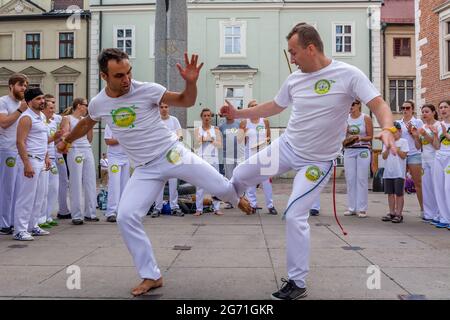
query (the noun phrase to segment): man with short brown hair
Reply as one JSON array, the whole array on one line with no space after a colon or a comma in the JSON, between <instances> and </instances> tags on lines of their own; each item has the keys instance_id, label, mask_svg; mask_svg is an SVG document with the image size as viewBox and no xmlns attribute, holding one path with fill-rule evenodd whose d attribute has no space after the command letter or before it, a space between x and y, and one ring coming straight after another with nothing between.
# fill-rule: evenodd
<instances>
[{"instance_id":1,"label":"man with short brown hair","mask_svg":"<svg viewBox=\"0 0 450 320\"><path fill-rule=\"evenodd\" d=\"M16 162L18 154L16 144L16 131L18 120L22 113L26 111L28 107L24 99L24 93L28 85L28 78L22 74L13 74L9 79L8 83L9 87L9 94L0 98L0 181L3 181L0 185L0 234L7 235L13 232L14 214L15 186L17 174L17 167Z\"/></svg>"}]
</instances>

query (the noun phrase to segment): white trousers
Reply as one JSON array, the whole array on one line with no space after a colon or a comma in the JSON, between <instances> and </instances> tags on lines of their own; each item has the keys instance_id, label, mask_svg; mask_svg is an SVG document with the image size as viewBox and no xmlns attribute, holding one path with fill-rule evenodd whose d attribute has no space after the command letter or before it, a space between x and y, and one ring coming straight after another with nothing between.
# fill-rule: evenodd
<instances>
[{"instance_id":1,"label":"white trousers","mask_svg":"<svg viewBox=\"0 0 450 320\"><path fill-rule=\"evenodd\" d=\"M58 196L58 213L62 215L67 215L71 213L67 204L67 196L69 184L66 163L63 156L57 153L56 165L57 165L59 179Z\"/></svg>"},{"instance_id":2,"label":"white trousers","mask_svg":"<svg viewBox=\"0 0 450 320\"><path fill-rule=\"evenodd\" d=\"M308 223L309 211L313 204L319 197L321 192L330 178L333 165L333 161L309 161L298 156L286 142L284 136L282 136L265 149L251 157L235 169L232 181L238 193L242 194L249 186L258 184L271 176L281 174L291 169L297 172L293 184L292 192L289 199L286 214L287 267L289 280L294 280L298 287L306 287L305 279L309 270L310 242L310 228Z\"/></svg>"},{"instance_id":3,"label":"white trousers","mask_svg":"<svg viewBox=\"0 0 450 320\"><path fill-rule=\"evenodd\" d=\"M347 198L348 210L352 212L366 212L368 209L368 177L371 160L371 153L369 149L347 148L344 152L344 165L347 190Z\"/></svg>"},{"instance_id":4,"label":"white trousers","mask_svg":"<svg viewBox=\"0 0 450 320\"><path fill-rule=\"evenodd\" d=\"M273 198L272 194L273 192L272 188L272 184L269 176L269 178L261 182L265 197L265 201L267 209L275 207L273 205ZM255 184L254 186L250 186L247 190L247 197L252 207L255 208L257 207L256 186ZM256 149L250 149L249 154L247 154L249 157L255 154L256 154Z\"/></svg>"},{"instance_id":5,"label":"white trousers","mask_svg":"<svg viewBox=\"0 0 450 320\"><path fill-rule=\"evenodd\" d=\"M177 209L179 208L178 201L178 193L177 189L178 179L174 178L175 179L170 179L168 180L169 186L169 199L170 207L173 211L173 209ZM161 210L163 206L163 202L165 185L165 183L159 194L156 200L155 205L155 209Z\"/></svg>"},{"instance_id":6,"label":"white trousers","mask_svg":"<svg viewBox=\"0 0 450 320\"><path fill-rule=\"evenodd\" d=\"M224 168L225 173L225 177L228 179L231 179L233 174L234 169L237 167L237 162L232 163L228 163L228 161L232 162L231 159L225 159ZM234 161L236 161L235 159Z\"/></svg>"},{"instance_id":7,"label":"white trousers","mask_svg":"<svg viewBox=\"0 0 450 320\"><path fill-rule=\"evenodd\" d=\"M435 195L436 193L436 199L439 211L439 221L442 223L450 223L450 160L450 156L444 156L436 154L433 171L434 185Z\"/></svg>"},{"instance_id":8,"label":"white trousers","mask_svg":"<svg viewBox=\"0 0 450 320\"><path fill-rule=\"evenodd\" d=\"M439 215L439 211L436 199L436 193L434 187L433 179L433 175L434 161L423 161L422 164L423 171L422 182L423 201L424 211L424 218L429 219L438 219Z\"/></svg>"},{"instance_id":9,"label":"white trousers","mask_svg":"<svg viewBox=\"0 0 450 320\"><path fill-rule=\"evenodd\" d=\"M196 185L196 211L203 212L204 206L203 204L205 188L202 187L198 185ZM220 209L220 201L214 200L213 201L213 207L214 211L219 211ZM219 165L217 164L208 164L211 166L218 172L219 172Z\"/></svg>"},{"instance_id":10,"label":"white trousers","mask_svg":"<svg viewBox=\"0 0 450 320\"><path fill-rule=\"evenodd\" d=\"M86 216L92 218L96 218L96 174L95 170L94 157L90 148L73 148L69 150L67 158L68 162L68 167L70 172L69 185L71 204L71 209L72 219L82 219ZM84 215L81 206L83 193L85 202L84 211Z\"/></svg>"},{"instance_id":11,"label":"white trousers","mask_svg":"<svg viewBox=\"0 0 450 320\"><path fill-rule=\"evenodd\" d=\"M130 165L128 159L116 158L112 156L108 156L109 165L108 194L106 217L112 216L117 214L118 207L121 196L130 177Z\"/></svg>"},{"instance_id":12,"label":"white trousers","mask_svg":"<svg viewBox=\"0 0 450 320\"><path fill-rule=\"evenodd\" d=\"M151 243L143 227L142 220L155 200L166 181L172 178L178 178L205 189L223 200L237 206L239 198L233 185L210 165L202 159L185 148L181 142L173 145L167 153L161 155L159 159L145 165L137 167L126 186L119 204L117 222L124 241L131 254L140 277L144 279L158 279L162 276L155 259Z\"/></svg>"},{"instance_id":13,"label":"white trousers","mask_svg":"<svg viewBox=\"0 0 450 320\"><path fill-rule=\"evenodd\" d=\"M42 206L44 200L45 170L44 172L45 165L44 161L32 158L31 157L30 162L34 170L34 175L32 179L24 176L24 166L21 160L18 161L18 166L19 170L17 188L17 197L15 205L14 232L16 234L20 232L26 231L30 232L33 228L37 226Z\"/></svg>"},{"instance_id":14,"label":"white trousers","mask_svg":"<svg viewBox=\"0 0 450 320\"><path fill-rule=\"evenodd\" d=\"M16 188L17 176L19 171L17 162L19 158L17 152L5 151L0 151L0 211L0 228L8 228L14 225L14 219L15 201L17 192Z\"/></svg>"},{"instance_id":15,"label":"white trousers","mask_svg":"<svg viewBox=\"0 0 450 320\"><path fill-rule=\"evenodd\" d=\"M59 177L58 170L56 164L56 160L51 158L51 169L44 172L44 199L40 217L38 223L41 224L47 222L53 221L52 214L55 209L57 203L59 182Z\"/></svg>"}]
</instances>

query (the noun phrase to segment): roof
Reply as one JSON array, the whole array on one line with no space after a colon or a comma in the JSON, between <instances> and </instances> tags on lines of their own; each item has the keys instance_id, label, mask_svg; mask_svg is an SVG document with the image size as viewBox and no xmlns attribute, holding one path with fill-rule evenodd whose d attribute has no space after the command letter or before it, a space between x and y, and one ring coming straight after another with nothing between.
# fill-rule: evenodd
<instances>
[{"instance_id":1,"label":"roof","mask_svg":"<svg viewBox=\"0 0 450 320\"><path fill-rule=\"evenodd\" d=\"M381 22L392 24L415 24L415 15L414 0L385 0L384 4L381 8Z\"/></svg>"},{"instance_id":2,"label":"roof","mask_svg":"<svg viewBox=\"0 0 450 320\"><path fill-rule=\"evenodd\" d=\"M257 70L253 68L252 68L248 65L219 65L213 69L211 70Z\"/></svg>"}]
</instances>

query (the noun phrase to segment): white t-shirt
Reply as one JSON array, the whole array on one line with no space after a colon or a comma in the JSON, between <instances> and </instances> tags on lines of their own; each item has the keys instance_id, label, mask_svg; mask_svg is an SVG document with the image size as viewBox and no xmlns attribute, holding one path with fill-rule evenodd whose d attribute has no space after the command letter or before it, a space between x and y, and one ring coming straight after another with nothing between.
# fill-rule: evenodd
<instances>
[{"instance_id":1,"label":"white t-shirt","mask_svg":"<svg viewBox=\"0 0 450 320\"><path fill-rule=\"evenodd\" d=\"M82 149L90 148L91 146L91 144L88 139L87 134L82 137L76 140L72 143L72 147L75 148L84 148ZM67 116L70 123L70 130L72 131L74 129L81 119L79 119L72 115L69 115Z\"/></svg>"},{"instance_id":2,"label":"white t-shirt","mask_svg":"<svg viewBox=\"0 0 450 320\"><path fill-rule=\"evenodd\" d=\"M25 142L26 146L27 153L30 155L39 157L44 160L48 150L47 148L48 142L48 129L46 123L45 124L46 119L45 115L41 111L39 115L34 112L29 108L20 116L19 120L24 117L28 117L32 120L32 125Z\"/></svg>"},{"instance_id":3,"label":"white t-shirt","mask_svg":"<svg viewBox=\"0 0 450 320\"><path fill-rule=\"evenodd\" d=\"M405 179L406 173L406 158L404 159L397 155L395 156L390 153L384 163L384 168L383 179L390 179L401 178ZM405 152L409 152L409 147L407 139L399 138L401 139L394 141L399 151ZM383 144L383 152L387 149Z\"/></svg>"},{"instance_id":4,"label":"white t-shirt","mask_svg":"<svg viewBox=\"0 0 450 320\"><path fill-rule=\"evenodd\" d=\"M422 162L425 163L429 163L434 161L436 150L430 142L423 137L425 136L420 136L420 138L422 145ZM438 137L441 127L440 129L440 124L437 120L433 126L438 130ZM433 132L429 129L424 127L424 129L428 135L432 137L434 136Z\"/></svg>"},{"instance_id":5,"label":"white t-shirt","mask_svg":"<svg viewBox=\"0 0 450 320\"><path fill-rule=\"evenodd\" d=\"M169 118L167 119L162 119L163 123L168 127L171 132L177 133L177 130L181 129L181 126L178 119L177 118L173 116L169 116Z\"/></svg>"},{"instance_id":6,"label":"white t-shirt","mask_svg":"<svg viewBox=\"0 0 450 320\"><path fill-rule=\"evenodd\" d=\"M101 158L100 161L100 165L102 169L108 169L108 159Z\"/></svg>"},{"instance_id":7,"label":"white t-shirt","mask_svg":"<svg viewBox=\"0 0 450 320\"><path fill-rule=\"evenodd\" d=\"M132 80L129 93L118 98L111 98L107 96L104 89L95 97L92 100L89 105L89 116L95 121L100 121L102 118L110 127L114 136L118 140L134 167L148 163L164 155L173 145L177 140L177 136L168 129L161 120L159 109L159 103L166 90L163 86L155 83L145 83Z\"/></svg>"},{"instance_id":8,"label":"white t-shirt","mask_svg":"<svg viewBox=\"0 0 450 320\"><path fill-rule=\"evenodd\" d=\"M114 157L115 158L123 159L127 159L127 156L120 144L115 144L117 145L108 145L107 148L108 157L110 158ZM104 139L115 139L115 138L108 124L105 127ZM108 167L108 165L105 166Z\"/></svg>"},{"instance_id":9,"label":"white t-shirt","mask_svg":"<svg viewBox=\"0 0 450 320\"><path fill-rule=\"evenodd\" d=\"M6 129L0 128L0 150L13 151L17 152L17 148L16 144L17 138L17 130L18 121L17 121ZM9 95L5 95L7 96L0 97L0 114L10 115L18 109L20 105L20 101L14 100Z\"/></svg>"},{"instance_id":10,"label":"white t-shirt","mask_svg":"<svg viewBox=\"0 0 450 320\"><path fill-rule=\"evenodd\" d=\"M291 74L284 83L274 100L276 104L282 107L292 106L292 112L284 136L292 147L297 155L307 160L328 161L336 159L340 152L341 144L345 137L346 123L352 102L357 98L366 104L380 95L378 91L362 71L355 67L339 61L333 60L330 65L318 71L310 73L304 73L297 71Z\"/></svg>"},{"instance_id":11,"label":"white t-shirt","mask_svg":"<svg viewBox=\"0 0 450 320\"><path fill-rule=\"evenodd\" d=\"M48 134L49 137L54 137L54 136L56 132L60 127L60 121L62 120L54 115L53 119L49 119L51 120L45 122L46 126L47 126ZM48 144L48 150L49 156L51 159L55 159L56 155L55 142L53 141Z\"/></svg>"},{"instance_id":12,"label":"white t-shirt","mask_svg":"<svg viewBox=\"0 0 450 320\"><path fill-rule=\"evenodd\" d=\"M402 136L400 136L408 141L409 149L408 156L409 156L421 153L421 150L417 149L415 145L414 139L411 134L408 133L408 130L406 126L407 121L406 123L403 119L399 121L401 125L402 129ZM409 122L411 122L413 126L417 128L418 129L423 127L423 121L419 119L413 117Z\"/></svg>"},{"instance_id":13,"label":"white t-shirt","mask_svg":"<svg viewBox=\"0 0 450 320\"><path fill-rule=\"evenodd\" d=\"M440 149L436 152L440 155L446 156L450 156L450 140L446 139L441 140ZM441 123L445 125L447 132L450 127L450 124L448 124L443 121ZM442 128L440 128L439 132L440 140L443 138ZM441 127L442 126L440 124L439 127Z\"/></svg>"}]
</instances>

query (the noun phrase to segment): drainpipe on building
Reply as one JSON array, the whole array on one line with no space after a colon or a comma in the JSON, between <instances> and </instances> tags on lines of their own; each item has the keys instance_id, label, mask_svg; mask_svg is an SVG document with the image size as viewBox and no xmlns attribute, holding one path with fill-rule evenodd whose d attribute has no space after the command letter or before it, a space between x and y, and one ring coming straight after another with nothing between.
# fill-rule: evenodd
<instances>
[{"instance_id":1,"label":"drainpipe on building","mask_svg":"<svg viewBox=\"0 0 450 320\"><path fill-rule=\"evenodd\" d=\"M372 29L371 18L372 14L370 6L369 9L368 15L369 27L369 78L372 83L373 81L372 62L373 57L372 50ZM372 119L372 113L370 110L370 116Z\"/></svg>"},{"instance_id":2,"label":"drainpipe on building","mask_svg":"<svg viewBox=\"0 0 450 320\"><path fill-rule=\"evenodd\" d=\"M387 25L386 23L382 23L381 28L382 28L383 36L383 73L382 71L383 77L382 81L383 87L383 98L386 102L386 31Z\"/></svg>"},{"instance_id":3,"label":"drainpipe on building","mask_svg":"<svg viewBox=\"0 0 450 320\"><path fill-rule=\"evenodd\" d=\"M98 123L98 129L99 127L98 134L98 160L99 158L98 165L98 175L100 179L101 177L101 170L100 161L102 154L102 138L101 140L102 133L102 124L101 119ZM103 50L102 49L102 9L100 9L99 16L99 51ZM100 92L101 86L101 78L99 75L98 84L98 89ZM100 0L100 6L101 8L103 4L103 0Z\"/></svg>"}]
</instances>

